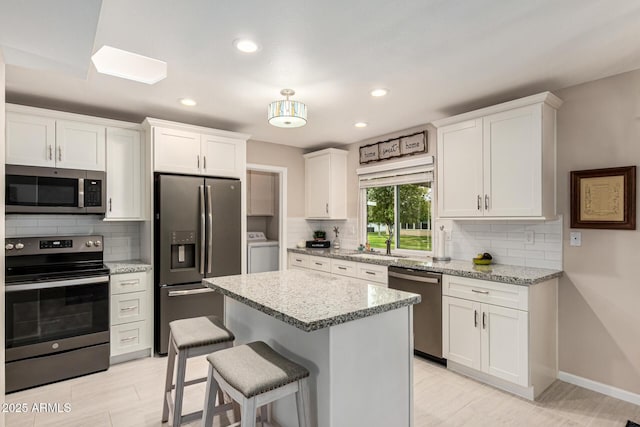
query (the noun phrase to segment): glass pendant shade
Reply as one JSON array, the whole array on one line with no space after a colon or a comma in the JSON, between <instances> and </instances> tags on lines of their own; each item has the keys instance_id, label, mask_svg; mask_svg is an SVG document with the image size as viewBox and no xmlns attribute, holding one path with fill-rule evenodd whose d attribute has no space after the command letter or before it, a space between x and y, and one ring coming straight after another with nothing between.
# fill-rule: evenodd
<instances>
[{"instance_id":1,"label":"glass pendant shade","mask_svg":"<svg viewBox=\"0 0 640 427\"><path fill-rule=\"evenodd\" d=\"M307 122L307 107L303 102L289 100L288 97L295 93L291 90L285 89L280 92L288 98L288 99L271 102L268 107L268 120L271 125L284 128L292 128L304 126Z\"/></svg>"}]
</instances>

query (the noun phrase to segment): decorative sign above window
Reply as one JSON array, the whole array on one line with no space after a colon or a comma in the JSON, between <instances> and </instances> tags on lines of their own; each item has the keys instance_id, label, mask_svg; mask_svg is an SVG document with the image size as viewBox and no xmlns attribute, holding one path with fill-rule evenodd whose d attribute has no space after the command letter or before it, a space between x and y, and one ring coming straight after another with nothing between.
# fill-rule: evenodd
<instances>
[{"instance_id":1,"label":"decorative sign above window","mask_svg":"<svg viewBox=\"0 0 640 427\"><path fill-rule=\"evenodd\" d=\"M426 131L421 132L392 139L360 147L360 164L368 163L381 160L423 153L427 153Z\"/></svg>"}]
</instances>

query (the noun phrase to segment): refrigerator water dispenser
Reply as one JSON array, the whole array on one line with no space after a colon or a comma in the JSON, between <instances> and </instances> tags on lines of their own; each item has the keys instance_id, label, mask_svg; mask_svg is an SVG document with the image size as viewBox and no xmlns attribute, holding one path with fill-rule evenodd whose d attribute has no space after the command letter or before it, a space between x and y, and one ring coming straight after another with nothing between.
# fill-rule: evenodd
<instances>
[{"instance_id":1,"label":"refrigerator water dispenser","mask_svg":"<svg viewBox=\"0 0 640 427\"><path fill-rule=\"evenodd\" d=\"M196 267L196 244L195 237L196 233L193 231L173 231L171 234L171 270L186 269L192 269Z\"/></svg>"}]
</instances>

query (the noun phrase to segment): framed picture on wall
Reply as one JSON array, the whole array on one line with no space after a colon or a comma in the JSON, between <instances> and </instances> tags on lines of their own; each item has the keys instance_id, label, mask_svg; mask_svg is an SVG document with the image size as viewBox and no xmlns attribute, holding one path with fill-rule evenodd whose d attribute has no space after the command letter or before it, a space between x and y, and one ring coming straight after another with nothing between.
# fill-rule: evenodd
<instances>
[{"instance_id":1,"label":"framed picture on wall","mask_svg":"<svg viewBox=\"0 0 640 427\"><path fill-rule=\"evenodd\" d=\"M636 166L576 171L571 171L571 217L570 224L571 228L619 229L636 230Z\"/></svg>"}]
</instances>

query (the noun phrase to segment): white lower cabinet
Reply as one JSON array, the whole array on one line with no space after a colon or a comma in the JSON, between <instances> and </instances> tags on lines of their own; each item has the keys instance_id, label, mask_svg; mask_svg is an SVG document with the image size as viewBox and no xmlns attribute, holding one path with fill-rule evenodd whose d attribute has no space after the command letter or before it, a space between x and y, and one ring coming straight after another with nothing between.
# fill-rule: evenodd
<instances>
[{"instance_id":1,"label":"white lower cabinet","mask_svg":"<svg viewBox=\"0 0 640 427\"><path fill-rule=\"evenodd\" d=\"M151 352L151 323L153 319L151 311L152 303L149 276L149 272L136 272L132 273L116 274L111 275L110 320L111 330L110 328L111 363L117 363L135 358L149 356Z\"/></svg>"},{"instance_id":2,"label":"white lower cabinet","mask_svg":"<svg viewBox=\"0 0 640 427\"><path fill-rule=\"evenodd\" d=\"M557 374L556 345L557 305L557 279L529 286L522 286L444 275L443 280L443 355L448 361L448 367L529 399L534 399L555 380Z\"/></svg>"},{"instance_id":3,"label":"white lower cabinet","mask_svg":"<svg viewBox=\"0 0 640 427\"><path fill-rule=\"evenodd\" d=\"M354 283L370 284L382 286L387 286L388 279L387 274L387 267L379 265L318 256L302 254L290 252L288 258L289 260L288 265L290 269L314 270L329 273L336 276L342 276L351 278Z\"/></svg>"}]
</instances>

